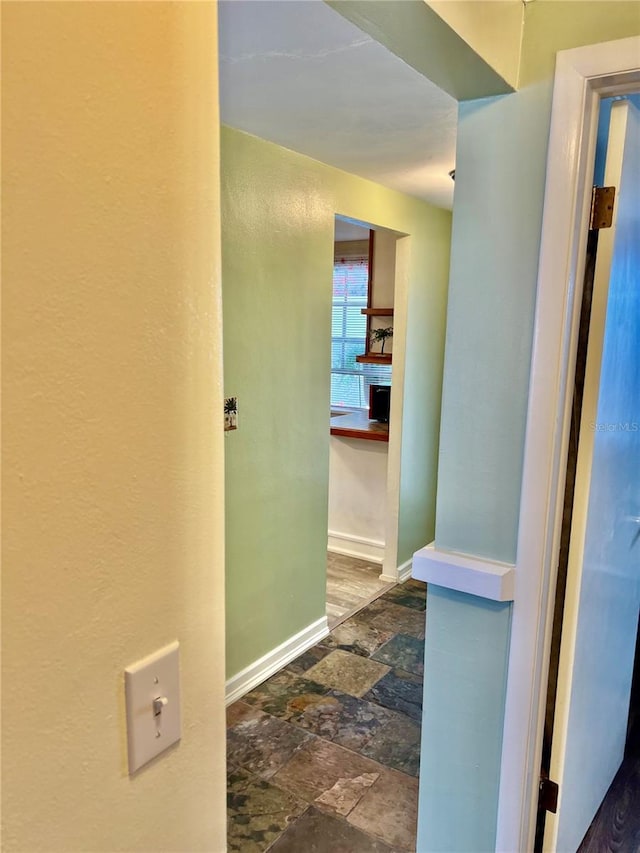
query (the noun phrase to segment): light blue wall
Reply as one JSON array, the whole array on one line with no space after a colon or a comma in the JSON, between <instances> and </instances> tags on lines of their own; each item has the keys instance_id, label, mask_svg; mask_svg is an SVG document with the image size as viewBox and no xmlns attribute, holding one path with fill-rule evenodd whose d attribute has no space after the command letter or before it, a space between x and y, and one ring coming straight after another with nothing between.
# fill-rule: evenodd
<instances>
[{"instance_id":1,"label":"light blue wall","mask_svg":"<svg viewBox=\"0 0 640 853\"><path fill-rule=\"evenodd\" d=\"M555 57L557 50L637 34L640 28L637 4L597 2L530 3L526 8L520 90L513 94L460 104L451 263L440 442L436 526L436 547L515 563L533 324ZM427 612L423 753L420 775L419 853L481 853L494 848L505 690L505 669L510 637L510 608L431 588Z\"/></svg>"},{"instance_id":2,"label":"light blue wall","mask_svg":"<svg viewBox=\"0 0 640 853\"><path fill-rule=\"evenodd\" d=\"M450 283L436 521L436 547L515 563L532 332L545 174L550 98L549 86L534 86L516 94L460 104ZM497 806L511 612L511 606L430 587L429 592L425 660L425 690L420 790L419 853L484 853L495 849Z\"/></svg>"},{"instance_id":3,"label":"light blue wall","mask_svg":"<svg viewBox=\"0 0 640 853\"><path fill-rule=\"evenodd\" d=\"M549 86L536 86L516 94L460 104L459 115L451 269L445 360L436 525L437 546L507 562L515 561L533 319L546 162L550 93Z\"/></svg>"},{"instance_id":4,"label":"light blue wall","mask_svg":"<svg viewBox=\"0 0 640 853\"><path fill-rule=\"evenodd\" d=\"M436 526L436 546L515 564L532 335L551 101L551 81L509 95L460 104L449 299L439 465ZM494 850L508 652L512 607L457 593L436 593L430 588L427 617L423 749L420 777L419 853L483 853Z\"/></svg>"},{"instance_id":5,"label":"light blue wall","mask_svg":"<svg viewBox=\"0 0 640 853\"><path fill-rule=\"evenodd\" d=\"M421 805L419 816L417 851L437 851L441 853L483 853L495 849L495 810L498 788L502 736L503 712L511 605L495 602L430 585L428 592L428 641L425 651L425 704L421 753L420 791Z\"/></svg>"}]
</instances>

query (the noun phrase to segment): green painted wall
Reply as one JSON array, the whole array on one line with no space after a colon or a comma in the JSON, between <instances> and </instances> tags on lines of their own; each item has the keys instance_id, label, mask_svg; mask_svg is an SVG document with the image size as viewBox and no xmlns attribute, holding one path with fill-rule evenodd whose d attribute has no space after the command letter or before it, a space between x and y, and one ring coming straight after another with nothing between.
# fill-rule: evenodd
<instances>
[{"instance_id":1,"label":"green painted wall","mask_svg":"<svg viewBox=\"0 0 640 853\"><path fill-rule=\"evenodd\" d=\"M418 549L433 541L435 534L435 516L442 379L451 222L450 212L438 211L422 236L416 235L411 248L414 282L408 292L407 321L407 355L405 361L405 383L398 531L398 566L406 563ZM428 286L419 284L423 279L432 283Z\"/></svg>"},{"instance_id":2,"label":"green painted wall","mask_svg":"<svg viewBox=\"0 0 640 853\"><path fill-rule=\"evenodd\" d=\"M520 75L520 87L526 87L535 82L543 82L549 86L554 73L556 52L595 43L640 35L640 2L636 0L585 0L538 0L528 5L525 11L525 28Z\"/></svg>"},{"instance_id":3,"label":"green painted wall","mask_svg":"<svg viewBox=\"0 0 640 853\"><path fill-rule=\"evenodd\" d=\"M636 2L538 2L526 6L521 82L523 88L511 95L460 104L450 283L437 504L436 541L438 547L515 562L529 373L555 54L558 50L640 34L640 5ZM497 786L492 785L500 758L504 707L503 650L508 647L510 624L506 608L479 614L476 601L470 596L439 594L432 588L429 597L426 654L425 708L419 818L420 853L449 850L481 852L494 849L497 807ZM491 652L483 660L470 653L469 637L480 621ZM471 749L473 744L482 744L476 772L472 774L467 760L458 760L460 743ZM453 713L449 692L453 674L453 685L469 713ZM438 787L452 795L447 799L434 789L430 773L439 770Z\"/></svg>"},{"instance_id":4,"label":"green painted wall","mask_svg":"<svg viewBox=\"0 0 640 853\"><path fill-rule=\"evenodd\" d=\"M227 678L233 675L324 615L328 500L330 320L334 217L338 213L412 236L408 293L407 360L416 364L406 373L405 396L407 401L401 475L399 523L401 544L399 563L409 558L413 550L433 538L438 439L451 214L235 130L222 127L221 146L222 192L222 239L225 394L239 397L239 429L226 435L226 520Z\"/></svg>"}]
</instances>

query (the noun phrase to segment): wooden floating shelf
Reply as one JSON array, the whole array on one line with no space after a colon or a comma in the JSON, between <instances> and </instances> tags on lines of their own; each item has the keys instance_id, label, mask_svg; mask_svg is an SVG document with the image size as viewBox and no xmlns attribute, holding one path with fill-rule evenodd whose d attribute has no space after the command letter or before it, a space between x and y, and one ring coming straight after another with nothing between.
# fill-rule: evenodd
<instances>
[{"instance_id":1,"label":"wooden floating shelf","mask_svg":"<svg viewBox=\"0 0 640 853\"><path fill-rule=\"evenodd\" d=\"M394 308L373 308L369 307L367 308L362 308L360 312L364 315L373 316L393 316L394 312Z\"/></svg>"},{"instance_id":2,"label":"wooden floating shelf","mask_svg":"<svg viewBox=\"0 0 640 853\"><path fill-rule=\"evenodd\" d=\"M392 354L366 353L365 354L356 356L356 363L382 364L392 364Z\"/></svg>"}]
</instances>

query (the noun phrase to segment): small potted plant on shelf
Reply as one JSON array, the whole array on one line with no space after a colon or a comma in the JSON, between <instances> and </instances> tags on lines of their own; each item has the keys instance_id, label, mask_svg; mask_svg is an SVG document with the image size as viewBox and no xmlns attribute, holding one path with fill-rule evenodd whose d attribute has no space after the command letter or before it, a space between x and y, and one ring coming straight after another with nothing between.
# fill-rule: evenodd
<instances>
[{"instance_id":1,"label":"small potted plant on shelf","mask_svg":"<svg viewBox=\"0 0 640 853\"><path fill-rule=\"evenodd\" d=\"M388 327L384 328L379 328L371 330L371 337L372 341L376 343L381 342L381 347L380 354L384 354L384 349L385 341L393 336L393 327Z\"/></svg>"}]
</instances>

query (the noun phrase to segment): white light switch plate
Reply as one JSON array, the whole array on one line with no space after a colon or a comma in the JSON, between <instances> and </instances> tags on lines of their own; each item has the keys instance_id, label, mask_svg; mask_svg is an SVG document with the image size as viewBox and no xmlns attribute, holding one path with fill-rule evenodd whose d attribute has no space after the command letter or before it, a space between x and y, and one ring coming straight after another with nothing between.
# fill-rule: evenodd
<instances>
[{"instance_id":1,"label":"white light switch plate","mask_svg":"<svg viewBox=\"0 0 640 853\"><path fill-rule=\"evenodd\" d=\"M176 641L125 669L125 680L129 773L134 772L179 739L181 735L179 668L179 643ZM166 702L159 701L166 698Z\"/></svg>"}]
</instances>

